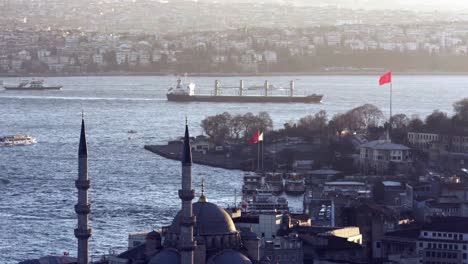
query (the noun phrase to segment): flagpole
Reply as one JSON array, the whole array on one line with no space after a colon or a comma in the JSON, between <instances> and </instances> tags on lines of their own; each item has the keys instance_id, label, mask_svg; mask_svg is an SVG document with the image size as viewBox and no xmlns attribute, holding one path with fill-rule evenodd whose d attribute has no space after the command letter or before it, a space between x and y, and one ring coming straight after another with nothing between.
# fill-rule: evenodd
<instances>
[{"instance_id":1,"label":"flagpole","mask_svg":"<svg viewBox=\"0 0 468 264\"><path fill-rule=\"evenodd\" d=\"M389 125L389 134L392 128L392 82L390 82L390 110Z\"/></svg>"},{"instance_id":2,"label":"flagpole","mask_svg":"<svg viewBox=\"0 0 468 264\"><path fill-rule=\"evenodd\" d=\"M258 141L258 138L257 141L257 171L259 170L260 166L260 145Z\"/></svg>"},{"instance_id":3,"label":"flagpole","mask_svg":"<svg viewBox=\"0 0 468 264\"><path fill-rule=\"evenodd\" d=\"M264 169L264 145L263 141L264 141L262 138L261 145L262 143L261 148L261 166L263 172Z\"/></svg>"}]
</instances>

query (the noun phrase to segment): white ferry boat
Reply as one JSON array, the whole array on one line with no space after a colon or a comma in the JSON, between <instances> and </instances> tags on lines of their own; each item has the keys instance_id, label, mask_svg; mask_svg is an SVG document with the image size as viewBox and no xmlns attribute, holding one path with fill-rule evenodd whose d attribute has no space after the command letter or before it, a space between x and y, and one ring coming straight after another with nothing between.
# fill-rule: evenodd
<instances>
[{"instance_id":1,"label":"white ferry boat","mask_svg":"<svg viewBox=\"0 0 468 264\"><path fill-rule=\"evenodd\" d=\"M286 174L285 187L285 191L287 194L294 195L300 195L304 193L305 191L305 187L304 176L303 174L295 173L288 173Z\"/></svg>"},{"instance_id":2,"label":"white ferry boat","mask_svg":"<svg viewBox=\"0 0 468 264\"><path fill-rule=\"evenodd\" d=\"M248 206L247 211L255 213L264 212L280 212L285 213L289 212L288 200L284 197L280 197L274 196L273 192L270 189L268 185L264 185L264 186L256 191L252 197L252 199L248 201Z\"/></svg>"},{"instance_id":3,"label":"white ferry boat","mask_svg":"<svg viewBox=\"0 0 468 264\"><path fill-rule=\"evenodd\" d=\"M63 87L59 85L50 86L52 85L47 85L44 80L21 80L19 84L3 84L4 89L7 90L59 90Z\"/></svg>"},{"instance_id":4,"label":"white ferry boat","mask_svg":"<svg viewBox=\"0 0 468 264\"><path fill-rule=\"evenodd\" d=\"M281 173L276 173L270 172L272 173L266 173L265 181L268 185L273 194L278 195L282 194L284 190L284 187L282 175Z\"/></svg>"},{"instance_id":5,"label":"white ferry boat","mask_svg":"<svg viewBox=\"0 0 468 264\"><path fill-rule=\"evenodd\" d=\"M20 146L29 145L37 143L36 139L33 137L25 135L10 135L8 136L0 137L0 146Z\"/></svg>"},{"instance_id":6,"label":"white ferry boat","mask_svg":"<svg viewBox=\"0 0 468 264\"><path fill-rule=\"evenodd\" d=\"M243 195L250 195L256 192L256 190L260 188L262 184L262 176L260 173L252 172L248 172L244 174L243 180L243 184L242 189Z\"/></svg>"}]
</instances>

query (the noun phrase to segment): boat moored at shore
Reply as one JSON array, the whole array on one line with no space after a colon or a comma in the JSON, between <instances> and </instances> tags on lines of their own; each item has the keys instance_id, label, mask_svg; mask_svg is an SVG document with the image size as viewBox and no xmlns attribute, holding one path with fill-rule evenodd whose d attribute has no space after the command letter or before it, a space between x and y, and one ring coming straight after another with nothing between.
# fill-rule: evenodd
<instances>
[{"instance_id":1,"label":"boat moored at shore","mask_svg":"<svg viewBox=\"0 0 468 264\"><path fill-rule=\"evenodd\" d=\"M282 175L281 173L277 173L269 172L271 173L266 173L265 179L265 183L269 186L270 189L273 194L278 195L282 194L284 190L284 186L283 182Z\"/></svg>"},{"instance_id":2,"label":"boat moored at shore","mask_svg":"<svg viewBox=\"0 0 468 264\"><path fill-rule=\"evenodd\" d=\"M262 175L259 173L251 172L247 172L245 175L244 173L242 191L243 195L251 195L255 193L257 189L261 188L262 182Z\"/></svg>"},{"instance_id":3,"label":"boat moored at shore","mask_svg":"<svg viewBox=\"0 0 468 264\"><path fill-rule=\"evenodd\" d=\"M285 187L285 191L287 194L294 195L300 195L304 193L305 191L305 187L304 176L303 174L295 173L288 173L286 174Z\"/></svg>"}]
</instances>

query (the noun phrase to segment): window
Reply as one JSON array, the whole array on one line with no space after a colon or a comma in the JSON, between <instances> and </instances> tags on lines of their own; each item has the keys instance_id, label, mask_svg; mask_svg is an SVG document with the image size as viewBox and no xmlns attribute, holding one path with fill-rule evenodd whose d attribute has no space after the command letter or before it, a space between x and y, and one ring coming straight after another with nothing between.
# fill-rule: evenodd
<instances>
[{"instance_id":1,"label":"window","mask_svg":"<svg viewBox=\"0 0 468 264\"><path fill-rule=\"evenodd\" d=\"M429 234L426 232L424 232L424 236L427 236Z\"/></svg>"},{"instance_id":2,"label":"window","mask_svg":"<svg viewBox=\"0 0 468 264\"><path fill-rule=\"evenodd\" d=\"M381 246L380 242L376 242L376 248L380 248Z\"/></svg>"},{"instance_id":3,"label":"window","mask_svg":"<svg viewBox=\"0 0 468 264\"><path fill-rule=\"evenodd\" d=\"M463 253L463 259L467 259L467 254L465 253Z\"/></svg>"},{"instance_id":4,"label":"window","mask_svg":"<svg viewBox=\"0 0 468 264\"><path fill-rule=\"evenodd\" d=\"M459 240L463 240L463 235L461 234L459 234Z\"/></svg>"},{"instance_id":5,"label":"window","mask_svg":"<svg viewBox=\"0 0 468 264\"><path fill-rule=\"evenodd\" d=\"M466 250L467 249L466 245L463 245L463 250Z\"/></svg>"},{"instance_id":6,"label":"window","mask_svg":"<svg viewBox=\"0 0 468 264\"><path fill-rule=\"evenodd\" d=\"M422 241L421 243L420 241L419 246L422 247L424 246Z\"/></svg>"}]
</instances>

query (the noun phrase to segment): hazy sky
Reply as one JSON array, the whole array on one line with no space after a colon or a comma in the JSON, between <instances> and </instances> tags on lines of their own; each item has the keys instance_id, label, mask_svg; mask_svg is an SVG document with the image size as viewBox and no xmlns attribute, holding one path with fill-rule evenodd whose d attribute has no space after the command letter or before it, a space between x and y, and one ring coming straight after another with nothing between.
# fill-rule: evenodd
<instances>
[{"instance_id":1,"label":"hazy sky","mask_svg":"<svg viewBox=\"0 0 468 264\"><path fill-rule=\"evenodd\" d=\"M422 9L426 10L430 9L434 10L438 10L442 9L447 10L456 10L460 11L460 8L468 10L468 0L214 0L218 2L253 2L274 3L272 2L281 3L290 3L304 5L340 5L344 7L371 8L382 8L411 9L415 10Z\"/></svg>"}]
</instances>

